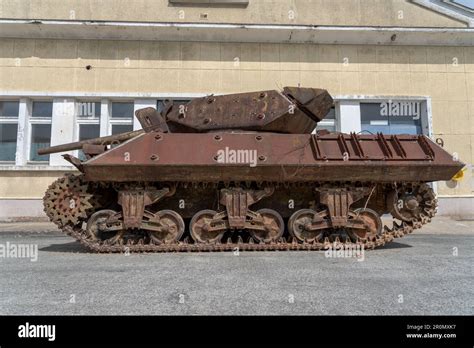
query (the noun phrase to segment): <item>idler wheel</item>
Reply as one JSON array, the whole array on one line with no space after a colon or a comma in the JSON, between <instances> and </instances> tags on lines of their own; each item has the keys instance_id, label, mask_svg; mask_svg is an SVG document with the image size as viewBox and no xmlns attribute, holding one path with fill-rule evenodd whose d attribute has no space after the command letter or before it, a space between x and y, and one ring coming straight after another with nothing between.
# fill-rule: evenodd
<instances>
[{"instance_id":1,"label":"idler wheel","mask_svg":"<svg viewBox=\"0 0 474 348\"><path fill-rule=\"evenodd\" d=\"M309 227L315 219L316 211L309 209L302 209L293 213L288 222L288 229L291 236L302 242L311 242L316 240L320 240L324 235L324 231L327 229L322 229L310 231Z\"/></svg>"},{"instance_id":2,"label":"idler wheel","mask_svg":"<svg viewBox=\"0 0 474 348\"><path fill-rule=\"evenodd\" d=\"M285 226L283 219L279 213L274 210L270 209L261 209L256 212L263 218L263 225L265 228L265 230L249 230L251 237L261 242L275 242L283 236Z\"/></svg>"},{"instance_id":3,"label":"idler wheel","mask_svg":"<svg viewBox=\"0 0 474 348\"><path fill-rule=\"evenodd\" d=\"M225 231L221 230L216 230L214 231L210 230L211 226L211 222L213 218L218 212L211 210L202 210L194 215L190 222L190 233L193 239L197 243L209 243L214 244L220 242L223 236Z\"/></svg>"},{"instance_id":4,"label":"idler wheel","mask_svg":"<svg viewBox=\"0 0 474 348\"><path fill-rule=\"evenodd\" d=\"M403 187L396 190L392 190L387 197L387 204L391 209L391 213L396 219L408 222L421 221L424 215L430 216L434 215L434 211L436 206L434 191L426 184L422 184L412 187Z\"/></svg>"},{"instance_id":5,"label":"idler wheel","mask_svg":"<svg viewBox=\"0 0 474 348\"><path fill-rule=\"evenodd\" d=\"M87 223L86 230L88 236L94 240L98 240L106 242L109 244L113 244L117 243L121 240L123 240L123 236L125 231L122 227L122 223L118 218L114 218L114 216L119 214L113 210L100 210L93 214L89 219Z\"/></svg>"},{"instance_id":6,"label":"idler wheel","mask_svg":"<svg viewBox=\"0 0 474 348\"><path fill-rule=\"evenodd\" d=\"M357 219L363 221L366 227L365 229L353 228L347 228L346 231L352 240L352 241L356 242L358 238L365 240L371 240L380 235L381 235L383 227L383 223L378 213L371 209L367 208L360 208L355 210L350 214L352 219Z\"/></svg>"},{"instance_id":7,"label":"idler wheel","mask_svg":"<svg viewBox=\"0 0 474 348\"><path fill-rule=\"evenodd\" d=\"M162 228L162 231L149 231L149 235L151 239L155 242L159 244L163 243L168 244L177 242L182 236L185 230L185 225L183 220L181 216L176 212L172 210L161 210L155 214Z\"/></svg>"}]
</instances>

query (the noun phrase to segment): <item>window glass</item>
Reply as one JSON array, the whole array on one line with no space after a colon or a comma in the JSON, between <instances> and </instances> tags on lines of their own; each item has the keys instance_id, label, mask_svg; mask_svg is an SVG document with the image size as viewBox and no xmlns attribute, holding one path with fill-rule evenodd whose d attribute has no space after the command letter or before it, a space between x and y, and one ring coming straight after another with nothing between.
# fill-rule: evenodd
<instances>
[{"instance_id":1,"label":"window glass","mask_svg":"<svg viewBox=\"0 0 474 348\"><path fill-rule=\"evenodd\" d=\"M50 146L51 130L51 124L31 124L31 136L30 159L32 161L49 161L49 155L39 156L37 153L38 149Z\"/></svg>"},{"instance_id":2,"label":"window glass","mask_svg":"<svg viewBox=\"0 0 474 348\"><path fill-rule=\"evenodd\" d=\"M131 125L112 125L112 135L128 132L133 130L133 125L129 124Z\"/></svg>"},{"instance_id":3,"label":"window glass","mask_svg":"<svg viewBox=\"0 0 474 348\"><path fill-rule=\"evenodd\" d=\"M17 124L4 124L0 123L0 161L15 161L15 157L17 138L17 132L18 128Z\"/></svg>"},{"instance_id":4,"label":"window glass","mask_svg":"<svg viewBox=\"0 0 474 348\"><path fill-rule=\"evenodd\" d=\"M336 130L335 117L335 109L334 107L329 110L329 111L325 118L319 122L318 123L316 129L316 131L325 129L331 132L335 132Z\"/></svg>"},{"instance_id":5,"label":"window glass","mask_svg":"<svg viewBox=\"0 0 474 348\"><path fill-rule=\"evenodd\" d=\"M32 117L52 117L52 112L53 102L35 101L33 102L32 113Z\"/></svg>"},{"instance_id":6,"label":"window glass","mask_svg":"<svg viewBox=\"0 0 474 348\"><path fill-rule=\"evenodd\" d=\"M81 124L79 130L79 139L80 141L100 137L100 125L98 124Z\"/></svg>"},{"instance_id":7,"label":"window glass","mask_svg":"<svg viewBox=\"0 0 474 348\"><path fill-rule=\"evenodd\" d=\"M455 3L465 7L469 9L470 10L474 10L474 1L472 0L451 0Z\"/></svg>"},{"instance_id":8,"label":"window glass","mask_svg":"<svg viewBox=\"0 0 474 348\"><path fill-rule=\"evenodd\" d=\"M101 103L99 102L89 102L81 101L76 103L76 110L75 110L77 118L100 118L101 112Z\"/></svg>"},{"instance_id":9,"label":"window glass","mask_svg":"<svg viewBox=\"0 0 474 348\"><path fill-rule=\"evenodd\" d=\"M96 138L100 137L100 125L98 124L81 124L79 127L79 141ZM79 159L83 160L87 159L81 149L79 152Z\"/></svg>"},{"instance_id":10,"label":"window glass","mask_svg":"<svg viewBox=\"0 0 474 348\"><path fill-rule=\"evenodd\" d=\"M134 103L132 102L113 102L112 105L112 110L111 117L114 118L127 118L132 119L134 114Z\"/></svg>"},{"instance_id":11,"label":"window glass","mask_svg":"<svg viewBox=\"0 0 474 348\"><path fill-rule=\"evenodd\" d=\"M0 117L18 117L19 113L19 102L17 101L0 101Z\"/></svg>"},{"instance_id":12,"label":"window glass","mask_svg":"<svg viewBox=\"0 0 474 348\"><path fill-rule=\"evenodd\" d=\"M389 101L381 103L360 103L361 121L361 129L362 133L370 133L374 134L380 132L387 134L422 134L421 119L421 102L415 101Z\"/></svg>"}]
</instances>

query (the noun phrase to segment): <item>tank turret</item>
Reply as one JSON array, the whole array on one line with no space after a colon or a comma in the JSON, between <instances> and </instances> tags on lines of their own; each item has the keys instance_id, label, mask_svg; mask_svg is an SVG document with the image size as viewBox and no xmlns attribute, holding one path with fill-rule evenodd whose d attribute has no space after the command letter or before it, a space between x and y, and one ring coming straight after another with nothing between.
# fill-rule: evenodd
<instances>
[{"instance_id":1,"label":"tank turret","mask_svg":"<svg viewBox=\"0 0 474 348\"><path fill-rule=\"evenodd\" d=\"M285 87L281 93L275 90L215 96L211 95L203 98L197 98L184 105L166 104L162 114L165 118L172 132L200 132L220 130L240 130L298 134L311 133L318 122L326 116L333 104L333 99L325 89Z\"/></svg>"}]
</instances>

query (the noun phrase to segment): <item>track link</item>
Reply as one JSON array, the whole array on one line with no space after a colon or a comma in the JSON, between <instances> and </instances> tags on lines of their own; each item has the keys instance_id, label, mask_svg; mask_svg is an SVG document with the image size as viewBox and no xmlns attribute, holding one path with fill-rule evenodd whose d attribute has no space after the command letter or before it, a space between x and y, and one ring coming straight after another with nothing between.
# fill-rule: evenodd
<instances>
[{"instance_id":1,"label":"track link","mask_svg":"<svg viewBox=\"0 0 474 348\"><path fill-rule=\"evenodd\" d=\"M197 252L248 251L313 251L344 248L372 249L383 246L397 238L401 238L428 223L436 212L437 202L434 198L431 208L422 213L419 219L409 222L403 221L399 223L394 218L392 227L385 226L381 235L368 239L363 240L359 238L353 243L348 237L343 240L337 237L331 240L327 237L323 240L308 242L300 242L293 238L287 239L281 238L276 242L265 243L257 241L251 238L245 241L240 236L236 241L229 238L226 242L213 244L207 243L196 243L187 237L177 243L167 244L158 244L150 240L146 243L143 239L133 240L129 239L127 243L113 244L94 239L87 235L81 223L64 223L63 219L53 220L54 213L47 210L53 208L45 204L45 210L52 221L68 235L74 238L90 251L98 253L141 253L164 252ZM51 193L47 191L45 197L50 197ZM50 190L56 186L52 185Z\"/></svg>"},{"instance_id":2,"label":"track link","mask_svg":"<svg viewBox=\"0 0 474 348\"><path fill-rule=\"evenodd\" d=\"M343 241L338 239L331 241L327 238L321 242L298 242L294 239L287 240L283 238L276 243L259 243L251 238L246 243L242 240L237 242L229 241L223 243L211 244L198 244L190 241L186 238L182 241L172 244L165 244L143 243L143 241L133 242L125 244L111 245L98 241L93 240L87 237L84 230L77 226L68 225L63 227L63 231L74 238L90 251L98 253L140 253L163 252L202 252L243 251L313 251L342 248L354 248L375 249L393 241L396 238L400 238L408 234L412 233L414 229L420 228L422 224L410 223L403 222L402 224L398 224L394 221L394 225L391 229L386 226L382 235L370 240L359 240L354 243L347 239Z\"/></svg>"}]
</instances>

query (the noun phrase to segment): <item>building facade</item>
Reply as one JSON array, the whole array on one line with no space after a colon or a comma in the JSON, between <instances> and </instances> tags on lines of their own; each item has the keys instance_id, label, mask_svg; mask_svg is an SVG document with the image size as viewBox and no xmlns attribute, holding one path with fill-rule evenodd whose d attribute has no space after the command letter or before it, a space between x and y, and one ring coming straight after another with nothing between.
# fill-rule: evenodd
<instances>
[{"instance_id":1,"label":"building facade","mask_svg":"<svg viewBox=\"0 0 474 348\"><path fill-rule=\"evenodd\" d=\"M457 158L468 164L462 181L438 182L435 187L439 197L441 214L465 217L474 216L474 185L472 164L474 160L474 10L469 1L421 0L113 0L0 0L0 220L43 216L41 198L48 185L60 175L73 169L59 154L37 156L37 148L138 129L140 125L134 117L134 110L149 106L160 108L165 98L180 102L211 93L219 94L281 88L285 86L318 87L327 89L335 99L335 107L318 127L339 131L425 134L435 139Z\"/></svg>"}]
</instances>

